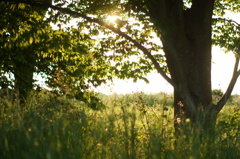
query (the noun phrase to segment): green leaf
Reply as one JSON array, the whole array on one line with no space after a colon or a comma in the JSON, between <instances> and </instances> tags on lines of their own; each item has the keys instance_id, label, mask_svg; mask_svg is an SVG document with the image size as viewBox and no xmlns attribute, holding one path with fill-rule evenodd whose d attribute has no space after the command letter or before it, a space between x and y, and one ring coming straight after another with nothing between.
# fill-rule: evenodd
<instances>
[{"instance_id":1,"label":"green leaf","mask_svg":"<svg viewBox=\"0 0 240 159\"><path fill-rule=\"evenodd\" d=\"M29 37L29 44L31 45L32 44L34 39L32 38L34 37Z\"/></svg>"}]
</instances>

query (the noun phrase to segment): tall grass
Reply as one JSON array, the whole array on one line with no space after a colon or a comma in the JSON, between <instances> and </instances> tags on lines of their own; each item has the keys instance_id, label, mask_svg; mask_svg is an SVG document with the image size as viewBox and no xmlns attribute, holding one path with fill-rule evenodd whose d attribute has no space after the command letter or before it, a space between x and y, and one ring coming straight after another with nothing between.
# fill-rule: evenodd
<instances>
[{"instance_id":1,"label":"tall grass","mask_svg":"<svg viewBox=\"0 0 240 159\"><path fill-rule=\"evenodd\" d=\"M41 93L32 96L28 101L24 110L19 110L16 104L11 104L2 100L0 106L0 159L7 159L70 159L149 159L210 159L214 158L219 159L223 159L227 158L236 159L240 158L240 115L239 108L235 107L226 107L220 114L218 119L214 136L206 137L201 143L198 139L197 133L193 134L191 133L177 137L174 136L173 119L173 109L165 103L167 99L160 101L154 101L152 106L146 102L148 97L143 94L136 94L132 103L127 97L115 95L104 101L107 108L102 110L96 111L89 108L83 103L74 100L56 96L48 93L46 94Z\"/></svg>"}]
</instances>

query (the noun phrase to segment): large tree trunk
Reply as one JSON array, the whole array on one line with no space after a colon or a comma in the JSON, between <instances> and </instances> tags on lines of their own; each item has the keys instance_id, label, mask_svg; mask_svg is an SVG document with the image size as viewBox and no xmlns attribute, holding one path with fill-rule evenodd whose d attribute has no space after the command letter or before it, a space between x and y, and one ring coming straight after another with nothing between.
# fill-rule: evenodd
<instances>
[{"instance_id":1,"label":"large tree trunk","mask_svg":"<svg viewBox=\"0 0 240 159\"><path fill-rule=\"evenodd\" d=\"M212 101L211 86L211 23L214 1L215 0L193 0L191 8L184 10L182 1L168 0L162 0L151 4L149 8L151 18L157 27L157 30L161 36L161 40L163 44L163 48L166 56L167 63L174 86L174 110L176 121L183 121L184 118L189 118L194 124L198 120L211 120L209 113Z\"/></svg>"}]
</instances>

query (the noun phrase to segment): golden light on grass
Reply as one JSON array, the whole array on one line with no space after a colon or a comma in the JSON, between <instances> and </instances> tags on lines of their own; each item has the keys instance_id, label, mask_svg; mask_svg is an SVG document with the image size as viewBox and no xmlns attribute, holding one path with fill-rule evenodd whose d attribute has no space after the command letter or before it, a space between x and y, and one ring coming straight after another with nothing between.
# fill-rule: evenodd
<instances>
[{"instance_id":1,"label":"golden light on grass","mask_svg":"<svg viewBox=\"0 0 240 159\"><path fill-rule=\"evenodd\" d=\"M188 118L186 120L187 123L191 122L191 120L192 119Z\"/></svg>"}]
</instances>

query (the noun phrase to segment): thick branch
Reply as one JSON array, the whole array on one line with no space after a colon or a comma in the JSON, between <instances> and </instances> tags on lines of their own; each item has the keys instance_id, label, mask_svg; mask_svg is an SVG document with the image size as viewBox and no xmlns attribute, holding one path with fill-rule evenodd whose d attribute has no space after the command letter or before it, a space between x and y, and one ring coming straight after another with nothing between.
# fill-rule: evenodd
<instances>
[{"instance_id":1,"label":"thick branch","mask_svg":"<svg viewBox=\"0 0 240 159\"><path fill-rule=\"evenodd\" d=\"M71 10L67 8L63 8L48 4L39 3L35 3L30 1L20 0L16 0L13 2L29 4L30 5L40 7L48 7L55 10L61 11L61 12L69 14L73 16L82 18L90 22L96 23L112 31L122 37L134 44L134 46L135 46L143 52L151 61L158 72L159 73L160 73L162 77L174 87L175 86L173 82L162 69L157 61L147 49L135 40L128 35L122 32L118 29L96 18L89 17L83 14Z\"/></svg>"},{"instance_id":2,"label":"thick branch","mask_svg":"<svg viewBox=\"0 0 240 159\"><path fill-rule=\"evenodd\" d=\"M233 72L232 78L225 93L219 101L216 106L213 106L212 109L213 109L217 112L215 113L219 113L223 107L225 105L231 94L235 85L240 74L240 70L238 70L239 60L238 56L237 58L236 56L236 60ZM220 21L227 22L232 24L236 27L240 29L240 24L237 22L231 19L223 18L213 18L214 21ZM240 47L239 46L236 50L238 55L239 55L240 51Z\"/></svg>"},{"instance_id":3,"label":"thick branch","mask_svg":"<svg viewBox=\"0 0 240 159\"><path fill-rule=\"evenodd\" d=\"M227 89L225 93L217 104L215 108L214 108L216 111L216 113L219 113L223 107L225 105L231 94L235 85L240 74L240 70L238 70L239 60L240 60L237 56L236 59L236 60L233 73L232 78ZM224 18L214 18L213 20L219 21L220 20L231 23L237 27L240 28L240 24L237 22L233 20ZM237 50L237 54L239 54L240 52L240 46Z\"/></svg>"},{"instance_id":4,"label":"thick branch","mask_svg":"<svg viewBox=\"0 0 240 159\"><path fill-rule=\"evenodd\" d=\"M216 109L216 113L219 113L223 107L225 105L231 94L233 89L240 74L240 70L238 70L239 60L238 56L237 58L236 56L236 60L233 73L232 78L227 89L225 93L220 100L216 106L215 111Z\"/></svg>"}]
</instances>

